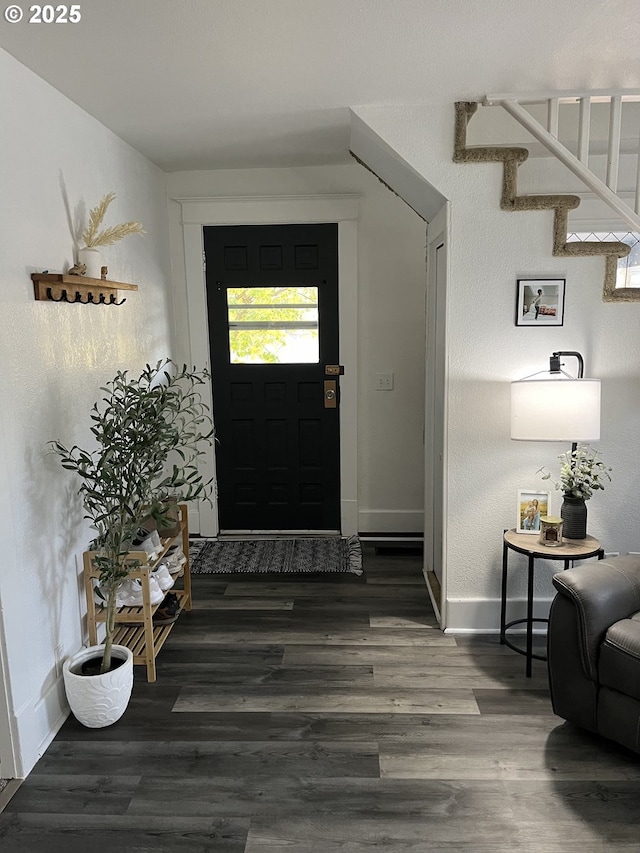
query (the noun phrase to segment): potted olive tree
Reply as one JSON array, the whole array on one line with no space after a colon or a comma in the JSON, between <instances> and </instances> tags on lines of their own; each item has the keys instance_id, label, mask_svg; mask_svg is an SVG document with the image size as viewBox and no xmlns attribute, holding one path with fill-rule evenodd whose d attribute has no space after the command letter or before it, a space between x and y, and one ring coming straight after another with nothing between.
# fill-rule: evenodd
<instances>
[{"instance_id":1,"label":"potted olive tree","mask_svg":"<svg viewBox=\"0 0 640 853\"><path fill-rule=\"evenodd\" d=\"M104 387L102 399L94 404L90 414L96 447L90 451L73 445L70 449L57 440L51 443L63 467L74 472L80 479L79 493L88 519L97 534L90 547L95 552L94 563L99 572L97 591L106 610L105 640L102 646L80 652L81 661L67 660L64 668L65 684L72 711L75 692L96 691L96 679L101 679L112 688L118 670L128 683L117 688L126 698L119 715L93 725L106 725L117 720L125 710L131 691L133 676L132 656L128 649L113 644L118 587L131 569L138 566L126 558L140 526L150 517L166 526L171 509L164 500L168 494L183 502L211 497L211 481L204 483L196 462L213 440L212 420L200 392L207 376L206 372L179 366L168 359L145 368L137 378L121 371Z\"/></svg>"}]
</instances>

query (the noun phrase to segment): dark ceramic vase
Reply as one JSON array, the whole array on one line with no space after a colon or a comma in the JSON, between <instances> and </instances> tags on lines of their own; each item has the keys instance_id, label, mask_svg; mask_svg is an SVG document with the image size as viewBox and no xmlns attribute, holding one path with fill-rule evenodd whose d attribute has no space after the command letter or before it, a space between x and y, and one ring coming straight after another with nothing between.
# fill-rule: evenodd
<instances>
[{"instance_id":1,"label":"dark ceramic vase","mask_svg":"<svg viewBox=\"0 0 640 853\"><path fill-rule=\"evenodd\" d=\"M561 509L561 516L563 520L563 537L570 539L584 539L587 534L587 509L585 499L565 495L563 501Z\"/></svg>"}]
</instances>

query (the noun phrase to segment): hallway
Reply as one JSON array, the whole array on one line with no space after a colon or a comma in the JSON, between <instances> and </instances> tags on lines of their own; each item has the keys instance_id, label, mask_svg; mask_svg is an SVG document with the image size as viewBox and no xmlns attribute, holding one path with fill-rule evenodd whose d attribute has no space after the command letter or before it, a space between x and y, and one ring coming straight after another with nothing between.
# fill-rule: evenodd
<instances>
[{"instance_id":1,"label":"hallway","mask_svg":"<svg viewBox=\"0 0 640 853\"><path fill-rule=\"evenodd\" d=\"M563 723L550 711L544 663L534 662L534 678L524 679L524 659L490 639L455 637L439 632L422 579L421 558L412 555L386 556L364 547L364 576L194 576L194 611L183 614L158 658L158 682L149 685L138 667L130 708L118 724L100 731L83 728L71 717L0 817L0 847L4 853L181 853L363 853L381 849L393 853L572 853L637 852L640 833L640 761L633 754Z\"/></svg>"}]
</instances>

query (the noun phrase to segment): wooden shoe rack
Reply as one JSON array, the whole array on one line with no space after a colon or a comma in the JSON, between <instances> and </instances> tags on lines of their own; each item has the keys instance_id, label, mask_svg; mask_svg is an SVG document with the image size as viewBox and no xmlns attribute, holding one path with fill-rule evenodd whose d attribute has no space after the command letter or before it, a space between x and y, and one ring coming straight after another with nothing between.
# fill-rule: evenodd
<instances>
[{"instance_id":1,"label":"wooden shoe rack","mask_svg":"<svg viewBox=\"0 0 640 853\"><path fill-rule=\"evenodd\" d=\"M128 647L134 654L134 665L145 665L148 683L156 680L156 657L176 622L164 625L153 625L153 615L161 604L150 604L150 573L173 544L181 543L186 560L183 575L171 590L177 595L180 603L180 612L192 609L189 549L188 514L186 505L179 505L180 531L173 537L161 539L162 549L157 559L148 564L148 555L143 551L130 551L127 559L141 562L141 566L130 571L129 577L142 579L143 604L139 607L119 607L115 617L116 625L114 643ZM87 551L83 555L85 589L87 604L87 616L89 639L92 645L98 644L97 625L106 621L106 610L96 604L93 591L94 579L99 577L99 571L92 565L95 552Z\"/></svg>"}]
</instances>

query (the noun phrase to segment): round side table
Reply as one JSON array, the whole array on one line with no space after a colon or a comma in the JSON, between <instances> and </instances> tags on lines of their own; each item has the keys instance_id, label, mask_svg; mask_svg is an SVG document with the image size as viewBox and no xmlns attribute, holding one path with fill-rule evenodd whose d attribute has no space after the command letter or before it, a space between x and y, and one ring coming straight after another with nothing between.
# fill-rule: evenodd
<instances>
[{"instance_id":1,"label":"round side table","mask_svg":"<svg viewBox=\"0 0 640 853\"><path fill-rule=\"evenodd\" d=\"M539 543L537 535L517 533L514 529L504 531L503 542L501 617L500 628L500 642L526 657L526 676L531 677L532 659L547 660L546 655L533 654L533 623L549 623L547 618L533 618L534 583L535 559L563 561L565 571L572 561L596 557L600 560L605 556L600 541L589 536L582 540L564 540L562 545L555 547L546 546ZM506 622L507 594L508 554L511 549L528 557L527 617ZM521 648L510 642L506 635L507 630L518 624L526 624L526 648Z\"/></svg>"}]
</instances>

